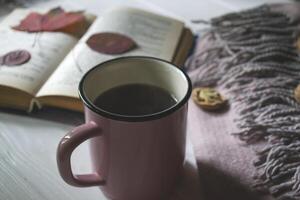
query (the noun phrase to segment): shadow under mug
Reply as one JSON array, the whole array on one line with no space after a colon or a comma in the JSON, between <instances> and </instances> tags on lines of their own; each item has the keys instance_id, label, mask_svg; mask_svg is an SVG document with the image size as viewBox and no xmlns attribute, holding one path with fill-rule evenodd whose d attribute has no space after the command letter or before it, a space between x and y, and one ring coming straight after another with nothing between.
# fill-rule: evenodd
<instances>
[{"instance_id":1,"label":"shadow under mug","mask_svg":"<svg viewBox=\"0 0 300 200\"><path fill-rule=\"evenodd\" d=\"M100 64L88 71L83 77L79 86L79 94L84 103L85 115L85 124L77 127L68 133L60 142L57 152L57 162L60 175L68 184L81 187L94 186L99 186L103 192L109 199L118 200L155 200L166 199L171 194L178 179L182 174L185 153L186 127L188 100L191 94L191 82L187 75L173 64L156 58L136 56L118 58ZM112 113L95 106L93 102L100 94L114 87L134 83L148 84L163 88L176 97L178 103L160 112L141 116L128 116ZM82 175L73 175L70 161L73 150L79 145L89 139L90 141L90 149L93 173Z\"/></svg>"}]
</instances>

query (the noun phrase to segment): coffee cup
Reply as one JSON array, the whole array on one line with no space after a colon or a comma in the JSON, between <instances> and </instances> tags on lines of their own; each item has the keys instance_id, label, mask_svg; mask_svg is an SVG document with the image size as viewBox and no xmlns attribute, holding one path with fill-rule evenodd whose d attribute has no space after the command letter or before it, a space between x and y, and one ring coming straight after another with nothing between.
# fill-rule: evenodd
<instances>
[{"instance_id":1,"label":"coffee cup","mask_svg":"<svg viewBox=\"0 0 300 200\"><path fill-rule=\"evenodd\" d=\"M64 181L71 185L80 187L99 186L108 199L119 200L157 200L166 199L173 192L177 182L182 174L185 155L186 133L188 100L191 94L191 82L187 75L179 68L169 62L156 58L139 56L118 58L101 63L90 70L84 75L79 85L79 95L84 104L85 123L75 128L62 138L57 150L57 163L60 174ZM89 143L93 173L78 175L73 174L70 160L73 150L88 139ZM173 97L174 102L162 103L154 111L153 107L161 102L162 94ZM145 94L144 86L152 92ZM139 105L143 110L135 110Z\"/></svg>"}]
</instances>

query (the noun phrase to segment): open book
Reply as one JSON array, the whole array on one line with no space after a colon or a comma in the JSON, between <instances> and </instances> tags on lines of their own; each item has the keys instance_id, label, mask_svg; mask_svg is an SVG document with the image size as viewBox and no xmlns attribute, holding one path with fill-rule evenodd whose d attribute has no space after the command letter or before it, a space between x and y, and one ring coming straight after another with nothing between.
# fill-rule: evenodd
<instances>
[{"instance_id":1,"label":"open book","mask_svg":"<svg viewBox=\"0 0 300 200\"><path fill-rule=\"evenodd\" d=\"M48 106L68 109L78 111L82 111L83 107L77 92L78 84L81 78L86 71L98 64L109 59L122 56L142 55L156 57L170 61L178 65L182 65L192 45L193 39L192 33L185 27L183 22L167 17L134 8L124 7L118 7L108 11L101 16L94 20L91 26L80 39L64 33L54 32L44 32L40 34L23 32L11 29L11 27L17 25L22 19L28 15L30 11L18 9L14 11L0 23L0 55L16 49L28 49L31 54L31 60L21 66L9 67L4 65L0 66L0 106L13 108L31 111L36 105L39 109L44 106ZM86 41L91 35L101 32L114 32L123 34L130 37L138 44L138 48L132 50L117 56L102 54L94 51L87 46Z\"/></svg>"}]
</instances>

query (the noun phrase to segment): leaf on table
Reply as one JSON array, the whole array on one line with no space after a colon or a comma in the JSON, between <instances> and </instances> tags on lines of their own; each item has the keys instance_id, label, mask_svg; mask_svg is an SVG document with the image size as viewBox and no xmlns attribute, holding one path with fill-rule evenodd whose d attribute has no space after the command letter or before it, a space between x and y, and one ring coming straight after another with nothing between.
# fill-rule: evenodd
<instances>
[{"instance_id":1,"label":"leaf on table","mask_svg":"<svg viewBox=\"0 0 300 200\"><path fill-rule=\"evenodd\" d=\"M0 56L0 65L12 66L16 66L24 64L28 62L31 58L31 53L26 50L14 50L16 51L11 51L2 56Z\"/></svg>"},{"instance_id":2,"label":"leaf on table","mask_svg":"<svg viewBox=\"0 0 300 200\"><path fill-rule=\"evenodd\" d=\"M33 12L29 14L21 21L19 25L12 27L15 30L30 32L62 32L76 35L78 31L79 31L84 27L86 27L87 22L82 12L65 12L62 8L58 7L53 9L52 9L45 14L41 14L34 12Z\"/></svg>"},{"instance_id":3,"label":"leaf on table","mask_svg":"<svg viewBox=\"0 0 300 200\"><path fill-rule=\"evenodd\" d=\"M101 33L97 33L90 36L86 43L91 49L97 52L105 54L110 54L112 55L125 53L137 47L137 45L135 41L129 37L125 35L117 33L107 32L103 32Z\"/></svg>"}]
</instances>

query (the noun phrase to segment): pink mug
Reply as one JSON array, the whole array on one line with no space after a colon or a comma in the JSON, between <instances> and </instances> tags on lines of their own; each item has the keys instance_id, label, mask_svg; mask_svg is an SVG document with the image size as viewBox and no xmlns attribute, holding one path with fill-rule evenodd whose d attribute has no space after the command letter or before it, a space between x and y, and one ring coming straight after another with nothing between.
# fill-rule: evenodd
<instances>
[{"instance_id":1,"label":"pink mug","mask_svg":"<svg viewBox=\"0 0 300 200\"><path fill-rule=\"evenodd\" d=\"M80 187L99 186L107 198L115 200L156 200L167 199L174 189L176 183L182 172L185 154L187 107L189 98L191 94L191 82L187 75L181 70L170 63L156 58L136 56L118 58L100 64L88 71L83 77L79 86L79 95L84 103L85 113L85 124L77 127L67 134L60 142L57 152L57 161L59 172L64 181L71 185ZM141 116L128 116L112 113L95 106L93 102L98 95L111 88L132 83L149 84L163 88L175 96L177 102L170 107L160 112ZM71 155L75 148L86 140L90 140L90 148L93 170L92 174L79 175L73 174L70 162Z\"/></svg>"}]
</instances>

